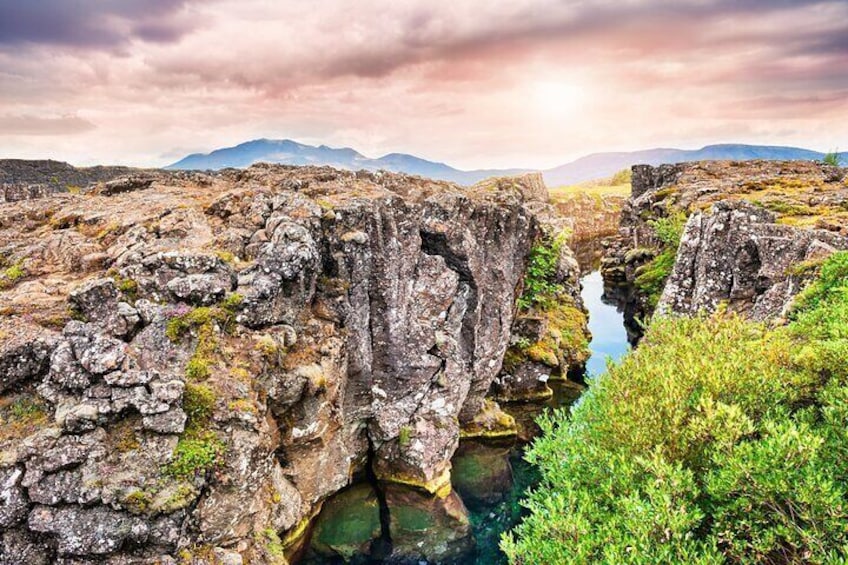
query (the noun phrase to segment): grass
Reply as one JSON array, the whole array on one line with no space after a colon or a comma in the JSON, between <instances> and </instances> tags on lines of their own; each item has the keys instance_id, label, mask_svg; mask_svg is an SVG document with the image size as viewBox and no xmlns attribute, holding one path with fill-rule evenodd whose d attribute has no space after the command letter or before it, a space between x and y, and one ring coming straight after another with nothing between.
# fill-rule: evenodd
<instances>
[{"instance_id":1,"label":"grass","mask_svg":"<svg viewBox=\"0 0 848 565\"><path fill-rule=\"evenodd\" d=\"M49 423L50 417L46 403L34 394L24 393L19 394L0 397L0 441L19 439L27 436Z\"/></svg>"},{"instance_id":2,"label":"grass","mask_svg":"<svg viewBox=\"0 0 848 565\"><path fill-rule=\"evenodd\" d=\"M625 169L608 178L592 180L572 185L561 186L549 189L552 200L562 200L578 194L585 194L602 197L605 196L613 196L628 197L631 192L631 173L630 169Z\"/></svg>"},{"instance_id":3,"label":"grass","mask_svg":"<svg viewBox=\"0 0 848 565\"><path fill-rule=\"evenodd\" d=\"M727 313L689 318L655 318L639 347L595 380L573 411L557 411L540 419L543 435L534 444L527 457L542 473L541 485L524 500L530 514L501 544L512 563L838 563L848 559L848 389L848 252L835 253L819 267L817 278L797 297L787 326L767 327Z\"/></svg>"}]
</instances>

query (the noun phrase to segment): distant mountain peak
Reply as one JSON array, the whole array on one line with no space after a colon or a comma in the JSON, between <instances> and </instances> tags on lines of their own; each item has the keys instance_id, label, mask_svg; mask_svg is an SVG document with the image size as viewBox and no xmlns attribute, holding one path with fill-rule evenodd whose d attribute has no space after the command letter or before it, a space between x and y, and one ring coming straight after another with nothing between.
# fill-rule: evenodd
<instances>
[{"instance_id":1,"label":"distant mountain peak","mask_svg":"<svg viewBox=\"0 0 848 565\"><path fill-rule=\"evenodd\" d=\"M266 162L293 165L328 165L338 168L354 170L364 169L374 171L381 169L417 175L469 185L488 177L522 174L533 170L519 168L463 171L441 162L427 160L414 155L392 152L375 159L366 156L351 147L334 148L324 144L312 146L289 139L274 139L262 138L244 142L236 146L217 149L205 154L199 153L192 154L166 168L205 170L227 168L244 168L258 162ZM818 160L824 157L823 153L792 147L724 143L708 145L696 150L684 150L672 148L657 148L639 151L593 153L571 162L542 172L547 186L559 186L608 177L622 169L638 164L658 165L664 163L707 160L747 160L754 159L777 160Z\"/></svg>"}]
</instances>

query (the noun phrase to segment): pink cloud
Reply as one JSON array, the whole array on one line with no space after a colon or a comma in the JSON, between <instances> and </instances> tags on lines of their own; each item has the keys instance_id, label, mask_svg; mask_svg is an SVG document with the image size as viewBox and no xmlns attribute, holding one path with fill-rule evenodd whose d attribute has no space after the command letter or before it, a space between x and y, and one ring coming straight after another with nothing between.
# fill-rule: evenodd
<instances>
[{"instance_id":1,"label":"pink cloud","mask_svg":"<svg viewBox=\"0 0 848 565\"><path fill-rule=\"evenodd\" d=\"M848 130L848 6L843 2L778 2L764 0L585 2L579 4L554 0L515 0L510 2L437 0L401 2L383 0L300 2L161 0L154 2L84 2L74 15L58 0L42 3L0 2L0 64L0 135L0 152L12 156L49 156L83 163L117 161L156 166L169 162L175 149L205 150L258 137L282 137L354 147L372 155L403 150L466 167L553 165L580 154L596 151L728 141L793 143L823 149L848 141L838 137Z\"/></svg>"}]
</instances>

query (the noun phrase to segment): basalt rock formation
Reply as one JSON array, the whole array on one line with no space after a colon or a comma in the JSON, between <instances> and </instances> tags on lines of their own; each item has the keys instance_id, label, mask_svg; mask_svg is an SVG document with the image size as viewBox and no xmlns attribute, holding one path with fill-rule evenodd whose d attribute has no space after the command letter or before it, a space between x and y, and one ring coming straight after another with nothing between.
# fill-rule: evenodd
<instances>
[{"instance_id":1,"label":"basalt rock formation","mask_svg":"<svg viewBox=\"0 0 848 565\"><path fill-rule=\"evenodd\" d=\"M777 162L767 161L733 162L716 161L670 165L633 167L632 195L623 208L619 238L602 265L608 295L616 297L626 310L634 339L639 334L636 319L648 319L656 306L666 313L692 314L701 311L711 312L721 305L762 320L781 316L803 281L803 269L792 268L799 263L820 261L836 249L848 248L848 176L845 169L806 161ZM667 232L678 222L680 241L662 241L657 226L664 226Z\"/></svg>"},{"instance_id":2,"label":"basalt rock formation","mask_svg":"<svg viewBox=\"0 0 848 565\"><path fill-rule=\"evenodd\" d=\"M617 236L621 219L621 214L626 198L618 195L604 195L598 196L579 192L560 196L552 203L558 215L566 220L566 226L570 233L569 246L574 252L582 271L587 272L597 268L598 262L605 252L605 247L608 240Z\"/></svg>"},{"instance_id":3,"label":"basalt rock formation","mask_svg":"<svg viewBox=\"0 0 848 565\"><path fill-rule=\"evenodd\" d=\"M715 203L709 213L697 212L689 218L684 231L673 270L666 284L657 307L659 312L692 315L702 312L712 313L721 305L759 321L782 317L787 313L793 298L803 287L806 274L803 267L819 263L837 250L848 249L848 238L828 230L799 228L775 223L775 213L744 202L722 202Z\"/></svg>"},{"instance_id":4,"label":"basalt rock formation","mask_svg":"<svg viewBox=\"0 0 848 565\"><path fill-rule=\"evenodd\" d=\"M16 194L0 207L0 394L0 563L172 563L176 562L281 563L296 557L326 498L359 481L371 482L361 498L381 515L366 525L396 543L380 549L389 560L449 560L471 546L464 506L450 486L450 462L463 429L498 407L487 396L512 339L513 321L528 254L541 231L544 185L535 177L468 188L404 175L262 165L212 174L115 170L69 192L52 188L56 165L36 164L23 180L3 180ZM415 519L424 508L435 525L424 548L415 539Z\"/></svg>"}]
</instances>

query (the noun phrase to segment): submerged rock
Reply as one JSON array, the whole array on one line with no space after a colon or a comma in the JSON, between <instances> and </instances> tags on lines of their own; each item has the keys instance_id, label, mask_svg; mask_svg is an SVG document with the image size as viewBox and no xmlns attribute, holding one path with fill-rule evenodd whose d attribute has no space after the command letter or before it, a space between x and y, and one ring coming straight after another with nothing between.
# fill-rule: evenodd
<instances>
[{"instance_id":1,"label":"submerged rock","mask_svg":"<svg viewBox=\"0 0 848 565\"><path fill-rule=\"evenodd\" d=\"M472 551L475 543L468 518L468 513L460 497L452 490L446 496L432 495L400 486L386 485L385 494L389 515L389 526L392 544L392 559L402 562L428 561L433 562L449 562Z\"/></svg>"},{"instance_id":2,"label":"submerged rock","mask_svg":"<svg viewBox=\"0 0 848 565\"><path fill-rule=\"evenodd\" d=\"M371 554L372 544L380 539L382 533L380 504L374 487L364 482L345 490L333 496L323 505L322 510L315 524L311 539L311 547L316 553L329 557L339 557L348 561L357 556L366 556Z\"/></svg>"},{"instance_id":3,"label":"submerged rock","mask_svg":"<svg viewBox=\"0 0 848 565\"><path fill-rule=\"evenodd\" d=\"M465 504L472 508L488 506L501 501L511 489L513 482L513 475L510 457L513 445L500 446L472 441L463 441L452 460L452 483Z\"/></svg>"}]
</instances>

